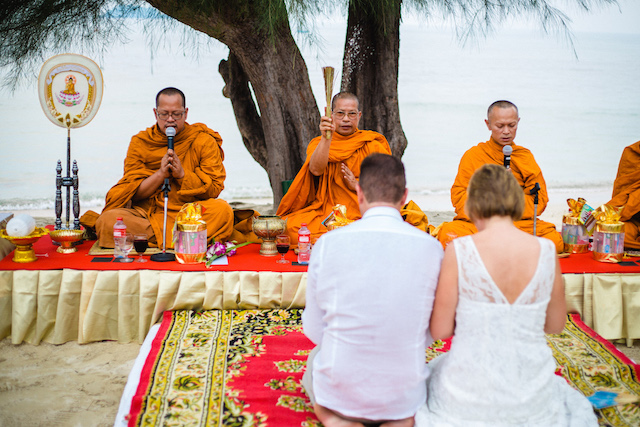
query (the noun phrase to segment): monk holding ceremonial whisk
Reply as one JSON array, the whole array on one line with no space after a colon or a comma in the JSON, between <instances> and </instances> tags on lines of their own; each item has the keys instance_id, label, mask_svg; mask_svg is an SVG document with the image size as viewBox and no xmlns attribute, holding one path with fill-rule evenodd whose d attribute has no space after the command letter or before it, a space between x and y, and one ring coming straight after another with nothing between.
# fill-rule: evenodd
<instances>
[{"instance_id":1,"label":"monk holding ceremonial whisk","mask_svg":"<svg viewBox=\"0 0 640 427\"><path fill-rule=\"evenodd\" d=\"M377 132L357 129L362 115L357 97L353 93L341 92L333 97L330 116L323 116L319 127L321 134L310 142L307 149L307 159L277 209L277 215L287 219L287 230L292 242L297 242L297 233L302 223L306 223L311 233L312 242L328 230L321 222L333 211L334 206L341 204L346 207L346 216L350 221L361 218L356 192L356 185L360 172L360 165L363 159L373 152L392 154L389 145L385 137Z\"/></svg>"}]
</instances>

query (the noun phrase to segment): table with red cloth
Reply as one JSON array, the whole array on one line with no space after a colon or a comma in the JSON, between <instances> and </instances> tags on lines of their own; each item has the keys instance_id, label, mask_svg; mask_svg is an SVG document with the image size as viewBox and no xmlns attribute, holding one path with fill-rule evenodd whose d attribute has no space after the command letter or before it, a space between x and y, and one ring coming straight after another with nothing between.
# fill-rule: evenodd
<instances>
[{"instance_id":1,"label":"table with red cloth","mask_svg":"<svg viewBox=\"0 0 640 427\"><path fill-rule=\"evenodd\" d=\"M103 340L134 341L141 343L150 327L158 321L165 310L190 309L248 309L303 308L305 303L306 266L293 265L295 255L291 250L286 256L291 264L276 264L277 257L267 257L259 255L259 244L252 244L238 249L237 254L228 258L228 265L218 265L208 268L203 264L182 264L175 262L117 263L107 255L91 256L89 251L94 242L88 240L78 246L75 254L59 254L48 235L33 244L38 260L31 263L15 263L11 252L0 263L0 339L10 336L14 344L25 342L37 344L43 341L58 344L74 340L84 343ZM632 258L621 264L600 263L594 260L589 252L560 259L568 310L580 314L584 322L606 339L640 339L640 258Z\"/></svg>"},{"instance_id":2,"label":"table with red cloth","mask_svg":"<svg viewBox=\"0 0 640 427\"><path fill-rule=\"evenodd\" d=\"M291 250L286 256L291 264L277 264L278 257L266 257L259 254L259 243L241 247L234 256L228 257L228 265L216 265L208 268L203 264L181 264L176 261L167 262L125 263L114 262L113 257L88 255L94 241L86 241L77 246L77 252L70 254L60 254L47 234L34 244L37 261L29 263L14 263L12 252L0 261L0 339L10 336L13 344L25 342L37 345L42 341L58 344L74 340L83 343L106 340L141 343L152 325L159 320L165 310L190 309L244 309L303 308L305 302L306 266L293 265L295 254Z\"/></svg>"},{"instance_id":3,"label":"table with red cloth","mask_svg":"<svg viewBox=\"0 0 640 427\"><path fill-rule=\"evenodd\" d=\"M565 295L568 311L579 313L585 323L603 337L609 340L626 339L628 346L632 345L632 339L640 339L640 258L629 258L620 263L606 263L595 261L591 252L580 254L572 254L568 257L560 259L560 264L563 275L565 287Z\"/></svg>"}]
</instances>

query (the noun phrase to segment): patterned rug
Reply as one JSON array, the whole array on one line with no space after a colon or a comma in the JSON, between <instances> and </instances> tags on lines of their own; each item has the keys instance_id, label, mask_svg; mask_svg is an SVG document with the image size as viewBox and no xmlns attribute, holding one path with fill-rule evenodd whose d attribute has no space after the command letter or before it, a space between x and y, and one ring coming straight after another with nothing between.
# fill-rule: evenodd
<instances>
[{"instance_id":1,"label":"patterned rug","mask_svg":"<svg viewBox=\"0 0 640 427\"><path fill-rule=\"evenodd\" d=\"M311 427L320 425L300 384L307 357L313 345L302 333L301 310L231 310L227 311L184 311L166 312L142 373L137 393L132 402L129 426L179 425L223 426L292 426ZM613 346L582 323L578 315L571 315L562 334L549 336L548 343L558 364L558 373L587 396L598 390L608 390L640 396L640 366L634 364ZM627 404L596 411L601 426L640 426L640 405ZM428 361L449 350L450 341L437 341L427 352Z\"/></svg>"}]
</instances>

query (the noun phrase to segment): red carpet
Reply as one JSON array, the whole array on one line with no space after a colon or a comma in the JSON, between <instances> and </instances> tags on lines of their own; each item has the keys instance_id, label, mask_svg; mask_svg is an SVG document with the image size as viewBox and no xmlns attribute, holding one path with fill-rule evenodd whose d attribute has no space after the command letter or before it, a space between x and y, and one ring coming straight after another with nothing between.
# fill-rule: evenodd
<instances>
[{"instance_id":1,"label":"red carpet","mask_svg":"<svg viewBox=\"0 0 640 427\"><path fill-rule=\"evenodd\" d=\"M302 333L301 310L230 310L226 311L187 311L165 312L161 328L156 337L142 373L138 389L131 406L129 426L162 425L171 420L187 425L280 426L314 427L319 425L300 383L306 364L306 358L313 345ZM577 315L571 315L562 334L546 336L558 367L557 374L565 377L572 386L590 396L595 390L622 391L640 397L639 367L584 324ZM601 426L640 426L640 405L627 404L596 411ZM427 352L426 359L430 360L449 349L450 341L436 342Z\"/></svg>"}]
</instances>

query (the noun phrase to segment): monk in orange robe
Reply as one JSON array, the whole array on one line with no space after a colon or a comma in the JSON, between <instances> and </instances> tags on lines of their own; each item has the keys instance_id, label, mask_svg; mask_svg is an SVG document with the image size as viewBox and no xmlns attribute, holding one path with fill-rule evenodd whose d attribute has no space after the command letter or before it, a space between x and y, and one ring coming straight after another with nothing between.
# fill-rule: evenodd
<instances>
[{"instance_id":1,"label":"monk in orange robe","mask_svg":"<svg viewBox=\"0 0 640 427\"><path fill-rule=\"evenodd\" d=\"M293 245L297 244L297 233L302 223L306 223L311 233L312 242L328 230L321 222L331 214L333 206L340 204L346 206L346 217L352 221L361 218L355 187L360 173L360 164L365 157L374 152L392 154L385 136L373 131L359 130L358 125L362 114L359 110L359 103L356 95L346 92L342 92L335 95L332 101L332 117L322 116L320 126L321 136L315 138L308 144L306 160L277 209L277 214L287 220L287 232L290 236ZM327 139L327 131L331 131L331 139Z\"/></svg>"},{"instance_id":2,"label":"monk in orange robe","mask_svg":"<svg viewBox=\"0 0 640 427\"><path fill-rule=\"evenodd\" d=\"M234 231L234 213L228 202L216 198L223 189L226 173L223 164L224 154L221 148L222 140L219 134L200 123L189 125L186 121L188 111L183 92L175 88L165 88L157 94L155 113L157 124L140 132L132 138L125 161L123 178L108 192L103 213L94 221L100 247L113 248L113 227L117 217L122 217L130 234L147 234L151 245L163 246L164 194L162 188L165 178L169 178L170 188L168 195L166 237L166 248L173 247L172 231L176 215L185 203L198 202L203 208L203 218L206 222L209 240L229 240ZM168 151L166 130L169 126L175 128L174 149Z\"/></svg>"},{"instance_id":3,"label":"monk in orange robe","mask_svg":"<svg viewBox=\"0 0 640 427\"><path fill-rule=\"evenodd\" d=\"M624 149L619 165L618 170L613 189L612 198L607 204L614 206L624 206L620 220L625 222L625 239L624 244L625 248L633 249L637 250L640 249L640 140Z\"/></svg>"},{"instance_id":4,"label":"monk in orange robe","mask_svg":"<svg viewBox=\"0 0 640 427\"><path fill-rule=\"evenodd\" d=\"M534 195L530 194L536 183L539 184L537 212L538 216L544 211L548 202L548 197L546 184L541 171L532 154L529 150L514 143L519 119L517 107L509 101L497 101L489 107L486 124L491 133L491 137L489 141L481 143L465 152L460 162L458 172L451 190L451 198L456 214L453 221L444 223L432 232L445 247L452 240L461 236L473 234L478 231L464 211L469 181L474 172L484 164L491 163L504 165L503 146L510 145L512 149L510 168L523 189L525 197L525 208L521 220L514 222L518 228L528 233L533 234L534 212ZM548 238L554 242L558 253L563 252L564 246L561 235L555 228L553 224L537 219L536 224L536 235Z\"/></svg>"}]
</instances>

